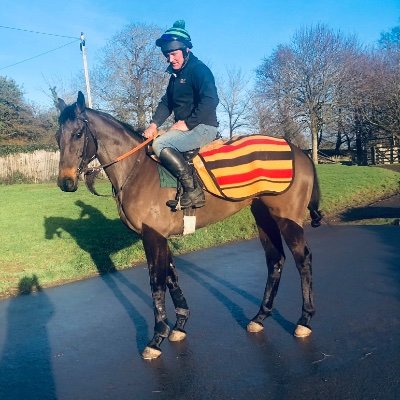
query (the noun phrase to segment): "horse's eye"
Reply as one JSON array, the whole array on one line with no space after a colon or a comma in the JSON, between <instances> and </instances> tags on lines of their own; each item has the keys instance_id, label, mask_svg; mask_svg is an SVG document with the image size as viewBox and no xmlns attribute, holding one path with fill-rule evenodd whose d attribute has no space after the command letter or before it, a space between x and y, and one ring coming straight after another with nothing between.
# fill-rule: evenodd
<instances>
[{"instance_id":1,"label":"horse's eye","mask_svg":"<svg viewBox=\"0 0 400 400\"><path fill-rule=\"evenodd\" d=\"M76 139L80 139L82 137L83 133L83 129L80 130L74 134L74 136Z\"/></svg>"}]
</instances>

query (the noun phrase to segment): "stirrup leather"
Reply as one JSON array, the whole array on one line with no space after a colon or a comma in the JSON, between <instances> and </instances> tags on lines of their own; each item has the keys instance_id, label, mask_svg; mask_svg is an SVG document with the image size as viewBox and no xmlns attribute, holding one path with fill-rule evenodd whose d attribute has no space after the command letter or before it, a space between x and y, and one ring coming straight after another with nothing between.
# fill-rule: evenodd
<instances>
[{"instance_id":1,"label":"stirrup leather","mask_svg":"<svg viewBox=\"0 0 400 400\"><path fill-rule=\"evenodd\" d=\"M172 209L174 211L178 211L182 209L181 205L180 204L180 198L183 192L181 185L178 183L176 192L175 199L168 200L166 203L166 205Z\"/></svg>"}]
</instances>

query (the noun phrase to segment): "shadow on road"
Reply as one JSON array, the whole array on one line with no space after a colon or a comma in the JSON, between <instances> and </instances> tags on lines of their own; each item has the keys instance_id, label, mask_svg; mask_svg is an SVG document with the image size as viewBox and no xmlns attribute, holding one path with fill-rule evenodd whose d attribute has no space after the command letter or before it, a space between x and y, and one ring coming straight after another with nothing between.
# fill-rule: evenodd
<instances>
[{"instance_id":1,"label":"shadow on road","mask_svg":"<svg viewBox=\"0 0 400 400\"><path fill-rule=\"evenodd\" d=\"M32 277L23 277L19 283L19 294L30 295L11 298L7 310L6 318L7 328L6 337L0 361L0 399L5 400L28 399L56 399L55 384L52 371L50 346L47 326L54 313L54 307L41 287L37 277L33 275ZM27 313L27 309L32 311ZM25 317L29 314L29 319Z\"/></svg>"},{"instance_id":2,"label":"shadow on road","mask_svg":"<svg viewBox=\"0 0 400 400\"><path fill-rule=\"evenodd\" d=\"M209 291L219 302L225 306L239 326L245 329L249 321L249 316L245 315L243 309L220 290L216 286L215 284L221 285L233 293L237 294L255 305L254 316L263 299L256 297L225 279L206 269L199 267L192 263L186 262L179 264L179 269L190 277L199 284ZM274 308L271 316L284 330L290 334L292 334L295 328L295 325L280 314L278 310ZM210 280L214 283L210 284L205 278Z\"/></svg>"},{"instance_id":3,"label":"shadow on road","mask_svg":"<svg viewBox=\"0 0 400 400\"><path fill-rule=\"evenodd\" d=\"M340 216L341 221L345 222L349 222L369 219L386 218L400 218L400 207L397 208L391 207L367 206L363 207L351 208L342 213Z\"/></svg>"},{"instance_id":4,"label":"shadow on road","mask_svg":"<svg viewBox=\"0 0 400 400\"><path fill-rule=\"evenodd\" d=\"M382 227L370 226L366 228L372 232L380 243L381 242L385 247L385 252L381 262L388 266L386 269L376 268L375 274L378 281L383 277L386 280L392 282L392 284L387 286L383 292L374 288L373 291L381 296L386 297L392 295L398 299L400 299L400 261L399 242L398 237L395 233L399 231L400 227L396 226L392 227L394 235L383 235L381 229Z\"/></svg>"},{"instance_id":5,"label":"shadow on road","mask_svg":"<svg viewBox=\"0 0 400 400\"><path fill-rule=\"evenodd\" d=\"M45 237L50 240L56 236L61 237L63 231L68 232L74 239L80 248L90 255L97 269L102 280L112 292L116 298L124 308L135 326L137 335L136 338L138 350L141 351L145 343L140 340L147 338L148 330L147 322L143 316L134 305L132 301L124 294L120 287L121 283L152 309L152 300L150 296L140 288L129 280L121 273L116 268L111 258L112 254L130 246L141 239L139 236L123 226L119 219L111 220L107 219L98 209L79 200L75 204L81 208L80 219L74 219L62 217L51 217L45 218L44 224L45 228Z\"/></svg>"}]
</instances>

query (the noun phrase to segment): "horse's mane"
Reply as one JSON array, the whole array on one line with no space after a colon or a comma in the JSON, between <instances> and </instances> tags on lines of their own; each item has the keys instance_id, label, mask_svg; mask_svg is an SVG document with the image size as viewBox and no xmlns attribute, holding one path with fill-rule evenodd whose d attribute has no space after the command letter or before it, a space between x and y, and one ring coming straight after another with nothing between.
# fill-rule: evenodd
<instances>
[{"instance_id":1,"label":"horse's mane","mask_svg":"<svg viewBox=\"0 0 400 400\"><path fill-rule=\"evenodd\" d=\"M111 124L116 125L122 126L126 131L137 139L141 141L142 141L146 139L141 135L141 131L138 130L128 123L121 121L109 114L105 112L97 110L92 110L91 108L91 110L100 115L109 121Z\"/></svg>"}]
</instances>

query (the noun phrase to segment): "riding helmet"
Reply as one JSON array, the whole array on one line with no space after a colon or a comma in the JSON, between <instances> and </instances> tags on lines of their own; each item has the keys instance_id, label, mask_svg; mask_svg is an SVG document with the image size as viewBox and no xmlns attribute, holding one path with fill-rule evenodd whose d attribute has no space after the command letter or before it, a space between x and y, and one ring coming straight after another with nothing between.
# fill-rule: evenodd
<instances>
[{"instance_id":1,"label":"riding helmet","mask_svg":"<svg viewBox=\"0 0 400 400\"><path fill-rule=\"evenodd\" d=\"M160 38L156 40L156 46L160 47L162 52L165 54L176 50L180 50L184 51L188 48L190 49L193 47L189 33L185 29L185 20L179 20L174 23L172 27L166 30Z\"/></svg>"}]
</instances>

